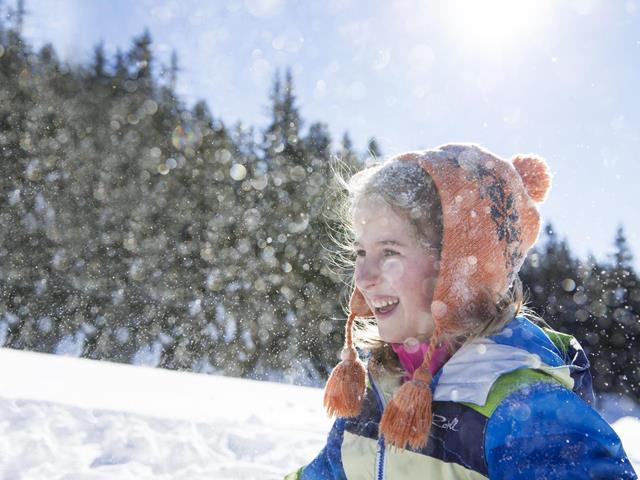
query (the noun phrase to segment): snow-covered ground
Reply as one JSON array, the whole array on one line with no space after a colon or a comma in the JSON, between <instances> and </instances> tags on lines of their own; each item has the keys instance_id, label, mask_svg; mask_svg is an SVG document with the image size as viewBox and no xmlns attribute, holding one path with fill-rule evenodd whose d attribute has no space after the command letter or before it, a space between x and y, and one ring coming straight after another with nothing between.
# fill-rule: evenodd
<instances>
[{"instance_id":1,"label":"snow-covered ground","mask_svg":"<svg viewBox=\"0 0 640 480\"><path fill-rule=\"evenodd\" d=\"M0 480L169 479L278 479L313 458L321 448L331 423L322 409L321 391L317 389L118 364L4 349L0 349Z\"/></svg>"},{"instance_id":2,"label":"snow-covered ground","mask_svg":"<svg viewBox=\"0 0 640 480\"><path fill-rule=\"evenodd\" d=\"M322 410L322 392L318 389L156 369L4 349L0 349L0 480L190 479L199 480L281 479L283 475L312 459L322 446L331 423ZM622 417L614 424L637 471L640 464L640 418Z\"/></svg>"}]
</instances>

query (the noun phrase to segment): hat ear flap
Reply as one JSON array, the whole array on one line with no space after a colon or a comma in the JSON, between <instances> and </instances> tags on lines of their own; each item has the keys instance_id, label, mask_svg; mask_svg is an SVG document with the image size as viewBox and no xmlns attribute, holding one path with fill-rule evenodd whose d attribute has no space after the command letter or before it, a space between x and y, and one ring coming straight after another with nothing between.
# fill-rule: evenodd
<instances>
[{"instance_id":1,"label":"hat ear flap","mask_svg":"<svg viewBox=\"0 0 640 480\"><path fill-rule=\"evenodd\" d=\"M350 312L355 314L358 317L372 317L373 313L370 309L365 300L363 295L357 287L355 287L351 297L349 306Z\"/></svg>"}]
</instances>

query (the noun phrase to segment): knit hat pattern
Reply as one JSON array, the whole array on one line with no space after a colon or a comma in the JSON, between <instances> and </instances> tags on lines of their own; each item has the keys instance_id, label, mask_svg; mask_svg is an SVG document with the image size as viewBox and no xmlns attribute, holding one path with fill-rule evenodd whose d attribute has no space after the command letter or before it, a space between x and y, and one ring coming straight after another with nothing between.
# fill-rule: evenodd
<instances>
[{"instance_id":1,"label":"knit hat pattern","mask_svg":"<svg viewBox=\"0 0 640 480\"><path fill-rule=\"evenodd\" d=\"M447 144L431 150L403 153L387 161L416 161L433 180L441 200L443 233L439 267L431 308L435 328L423 366L414 372L414 384L402 386L385 410L380 427L386 442L404 449L407 444L417 449L425 445L430 427L431 393L428 386L432 377L427 366L442 334L460 334L482 321L481 312L476 307L484 302L497 302L509 289L540 231L540 216L536 205L544 200L550 187L551 179L546 162L536 155L517 155L510 161L503 160L479 146L471 144ZM353 318L374 316L356 287L352 293L343 360L331 374L325 390L325 405L330 412L339 416L353 416L364 394L364 380L355 385L336 387L338 379L362 378L363 366L355 354L351 336ZM422 429L427 421L418 409L425 409L429 418L425 434L415 434L417 413ZM357 392L350 402L333 397L342 392ZM348 415L343 415L334 405L350 404ZM402 425L402 433L397 424L408 423L412 425Z\"/></svg>"}]
</instances>

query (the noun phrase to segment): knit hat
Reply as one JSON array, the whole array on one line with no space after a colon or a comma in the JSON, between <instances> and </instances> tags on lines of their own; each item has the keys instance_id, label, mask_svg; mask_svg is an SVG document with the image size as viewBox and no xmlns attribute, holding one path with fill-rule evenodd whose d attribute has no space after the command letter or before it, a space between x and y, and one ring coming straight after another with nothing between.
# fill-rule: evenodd
<instances>
[{"instance_id":1,"label":"knit hat","mask_svg":"<svg viewBox=\"0 0 640 480\"><path fill-rule=\"evenodd\" d=\"M497 301L507 293L523 262L527 252L536 241L540 228L540 216L535 204L544 201L551 182L546 162L536 155L518 155L508 162L476 145L450 144L431 150L400 154L388 160L417 162L433 180L441 200L443 233L439 272L431 306L431 312L435 325L422 366L415 370L411 381L404 383L386 407L380 425L386 443L403 449L408 445L417 449L426 446L431 424L431 373L428 368L432 354L444 334L460 334L482 321L483 310L477 306ZM353 345L351 329L355 318L374 316L357 286L351 297L342 360L333 370L325 389L324 403L330 415L354 416L359 413L365 390L365 369Z\"/></svg>"}]
</instances>

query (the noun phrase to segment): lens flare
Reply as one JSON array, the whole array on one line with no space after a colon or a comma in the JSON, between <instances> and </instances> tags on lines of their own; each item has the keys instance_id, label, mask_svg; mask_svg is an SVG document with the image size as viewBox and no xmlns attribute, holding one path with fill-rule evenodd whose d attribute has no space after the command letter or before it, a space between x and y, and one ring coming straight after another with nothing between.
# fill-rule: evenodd
<instances>
[{"instance_id":1,"label":"lens flare","mask_svg":"<svg viewBox=\"0 0 640 480\"><path fill-rule=\"evenodd\" d=\"M187 149L196 149L202 144L202 135L199 129L188 126L178 125L173 131L171 139L173 147L180 152L184 151Z\"/></svg>"}]
</instances>

